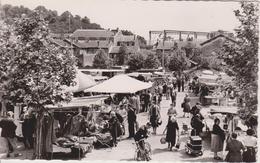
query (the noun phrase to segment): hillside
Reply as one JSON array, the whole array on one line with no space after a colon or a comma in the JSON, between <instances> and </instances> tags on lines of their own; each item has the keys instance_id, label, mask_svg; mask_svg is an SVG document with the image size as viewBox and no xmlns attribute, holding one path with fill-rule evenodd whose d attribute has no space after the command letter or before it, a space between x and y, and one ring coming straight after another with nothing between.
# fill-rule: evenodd
<instances>
[{"instance_id":1,"label":"hillside","mask_svg":"<svg viewBox=\"0 0 260 163\"><path fill-rule=\"evenodd\" d=\"M86 16L82 17L78 15L73 15L68 11L66 11L59 15L57 11L53 10L46 9L44 6L39 6L34 9L40 12L45 20L49 23L49 27L52 33L60 34L71 33L75 31L77 29L103 29L100 25L96 23L92 23L88 17ZM29 14L33 12L32 10L26 7L22 6L14 6L7 4L6 4L2 6L2 11L4 12L0 12L0 17L4 18L5 22L9 24L13 23L15 18L19 18L24 14L28 15ZM146 45L146 40L141 36L137 36L138 39L141 47L145 47ZM132 35L134 34L130 31L126 30L122 30L123 34L128 35Z\"/></svg>"},{"instance_id":2,"label":"hillside","mask_svg":"<svg viewBox=\"0 0 260 163\"><path fill-rule=\"evenodd\" d=\"M102 29L100 25L95 23L90 22L90 19L86 16L82 18L78 15L73 15L68 11L66 11L59 15L57 11L53 10L46 9L44 6L39 6L34 9L38 10L42 15L45 20L49 22L49 26L50 30L54 33L69 33L73 32L77 29ZM14 6L7 4L6 4L2 6L2 8L3 12L1 16L5 19L6 23L10 24L13 23L14 19L22 16L22 14L29 14L33 11L26 7L22 6Z\"/></svg>"}]
</instances>

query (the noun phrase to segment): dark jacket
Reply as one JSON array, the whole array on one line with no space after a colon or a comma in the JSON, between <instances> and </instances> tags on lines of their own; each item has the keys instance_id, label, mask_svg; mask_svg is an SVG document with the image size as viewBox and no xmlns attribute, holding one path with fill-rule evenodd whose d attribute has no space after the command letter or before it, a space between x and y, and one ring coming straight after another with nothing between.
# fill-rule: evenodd
<instances>
[{"instance_id":1,"label":"dark jacket","mask_svg":"<svg viewBox=\"0 0 260 163\"><path fill-rule=\"evenodd\" d=\"M204 118L201 116L199 115L201 114L197 114L193 116L191 120L191 124L192 128L197 129L199 130L203 128L204 126L203 122L202 122Z\"/></svg>"},{"instance_id":2,"label":"dark jacket","mask_svg":"<svg viewBox=\"0 0 260 163\"><path fill-rule=\"evenodd\" d=\"M146 128L142 128L142 126L136 133L134 136L134 140L137 141L138 141L144 138L148 138L148 132Z\"/></svg>"},{"instance_id":3,"label":"dark jacket","mask_svg":"<svg viewBox=\"0 0 260 163\"><path fill-rule=\"evenodd\" d=\"M225 139L225 134L224 130L221 129L219 125L214 124L213 127L212 134L219 135L221 138L223 142Z\"/></svg>"},{"instance_id":4,"label":"dark jacket","mask_svg":"<svg viewBox=\"0 0 260 163\"><path fill-rule=\"evenodd\" d=\"M135 123L136 121L136 115L134 111L133 110L129 110L127 115L128 119L128 123Z\"/></svg>"},{"instance_id":5,"label":"dark jacket","mask_svg":"<svg viewBox=\"0 0 260 163\"><path fill-rule=\"evenodd\" d=\"M2 129L1 137L3 137L14 138L16 134L15 135L15 131L17 127L14 123L13 120L7 119L2 119L0 122L0 126Z\"/></svg>"}]
</instances>

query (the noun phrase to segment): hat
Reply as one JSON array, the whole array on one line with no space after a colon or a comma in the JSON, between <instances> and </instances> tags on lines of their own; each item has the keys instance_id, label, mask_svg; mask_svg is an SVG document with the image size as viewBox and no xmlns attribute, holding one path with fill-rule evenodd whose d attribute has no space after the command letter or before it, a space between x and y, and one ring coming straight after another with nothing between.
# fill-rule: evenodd
<instances>
[{"instance_id":1,"label":"hat","mask_svg":"<svg viewBox=\"0 0 260 163\"><path fill-rule=\"evenodd\" d=\"M115 116L117 114L113 111L111 111L110 114L111 116Z\"/></svg>"},{"instance_id":2,"label":"hat","mask_svg":"<svg viewBox=\"0 0 260 163\"><path fill-rule=\"evenodd\" d=\"M8 111L7 113L7 117L8 116L12 117L14 114L12 111Z\"/></svg>"}]
</instances>

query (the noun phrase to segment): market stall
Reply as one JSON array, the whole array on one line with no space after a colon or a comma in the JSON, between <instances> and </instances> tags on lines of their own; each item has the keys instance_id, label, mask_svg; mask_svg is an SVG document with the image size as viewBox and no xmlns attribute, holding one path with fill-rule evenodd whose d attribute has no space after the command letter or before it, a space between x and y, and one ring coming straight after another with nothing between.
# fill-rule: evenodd
<instances>
[{"instance_id":1,"label":"market stall","mask_svg":"<svg viewBox=\"0 0 260 163\"><path fill-rule=\"evenodd\" d=\"M73 157L82 158L86 153L91 152L94 146L94 143L97 142L97 135L101 136L97 133L98 121L98 117L102 111L100 108L104 105L103 101L109 97L106 95L99 95L101 96L96 96L77 98L72 99L72 101L68 103L60 103L55 105L51 105L45 106L50 114L48 128L46 126L42 127L46 129L43 135L47 136L46 139L50 139L49 144L51 141L51 147L49 147L51 152L51 157L53 157L53 154L59 152L69 153Z\"/></svg>"},{"instance_id":2,"label":"market stall","mask_svg":"<svg viewBox=\"0 0 260 163\"><path fill-rule=\"evenodd\" d=\"M223 120L223 128L227 130L228 130L229 133L234 132L236 128L237 128L239 124L240 126L238 127L243 128L245 127L243 126L241 126L241 120L238 115L238 107L230 106L211 106L210 109L210 114L213 115L215 114L216 115L221 117L217 117Z\"/></svg>"},{"instance_id":3,"label":"market stall","mask_svg":"<svg viewBox=\"0 0 260 163\"><path fill-rule=\"evenodd\" d=\"M143 76L145 79L146 80L150 80L153 74L149 72L142 72L144 73L140 72L133 72L131 73L125 74L131 77L138 78L139 76Z\"/></svg>"},{"instance_id":4,"label":"market stall","mask_svg":"<svg viewBox=\"0 0 260 163\"><path fill-rule=\"evenodd\" d=\"M90 88L85 91L89 92L93 92L106 93L135 93L135 92L150 88L151 88L153 83L149 82L150 83L140 81L128 76L129 75L117 75L101 83Z\"/></svg>"},{"instance_id":5,"label":"market stall","mask_svg":"<svg viewBox=\"0 0 260 163\"><path fill-rule=\"evenodd\" d=\"M237 132L238 137L237 139L241 141L245 139L247 127L243 124L241 119L239 117L238 112L238 108L236 107L227 106L224 106L220 107L215 107L211 108L210 112L213 116L214 115L220 119L223 124L223 128L225 132L225 138L223 150L223 153L224 159L228 151L225 151L227 143L230 139L231 133L235 132L236 134ZM222 126L221 124L220 126Z\"/></svg>"},{"instance_id":6,"label":"market stall","mask_svg":"<svg viewBox=\"0 0 260 163\"><path fill-rule=\"evenodd\" d=\"M67 92L79 92L91 87L92 86L93 86L97 84L94 78L90 75L85 74L78 70L77 70L76 74L76 78L74 79L75 85L69 86L63 86L64 91Z\"/></svg>"}]
</instances>

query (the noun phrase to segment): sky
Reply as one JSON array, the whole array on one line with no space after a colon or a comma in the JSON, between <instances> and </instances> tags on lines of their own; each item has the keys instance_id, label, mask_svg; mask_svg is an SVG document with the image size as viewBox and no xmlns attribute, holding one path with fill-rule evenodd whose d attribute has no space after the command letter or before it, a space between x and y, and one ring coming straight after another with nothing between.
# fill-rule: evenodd
<instances>
[{"instance_id":1,"label":"sky","mask_svg":"<svg viewBox=\"0 0 260 163\"><path fill-rule=\"evenodd\" d=\"M33 9L38 6L42 5L51 10L57 10L59 14L68 10L74 15L87 16L90 20L92 22L99 24L106 29L116 29L116 28L129 30L148 39L150 29L151 30L179 30L198 31L207 32L219 30L224 30L232 32L239 24L239 23L235 16L233 11L240 8L239 2L206 2L198 1L200 2L182 1L152 1L130 0L0 0L2 4L21 5Z\"/></svg>"}]
</instances>

